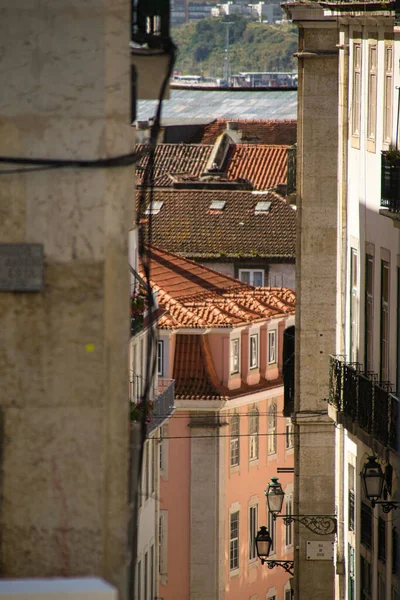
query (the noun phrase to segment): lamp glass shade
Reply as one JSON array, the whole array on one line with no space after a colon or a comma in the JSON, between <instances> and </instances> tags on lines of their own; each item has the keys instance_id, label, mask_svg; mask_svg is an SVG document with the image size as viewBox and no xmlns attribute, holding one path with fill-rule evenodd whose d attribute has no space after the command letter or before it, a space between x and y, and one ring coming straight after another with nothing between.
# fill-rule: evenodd
<instances>
[{"instance_id":1,"label":"lamp glass shade","mask_svg":"<svg viewBox=\"0 0 400 600\"><path fill-rule=\"evenodd\" d=\"M265 560L269 555L272 543L272 539L266 527L265 526L261 526L257 534L255 541L256 545L257 555L260 559Z\"/></svg>"},{"instance_id":2,"label":"lamp glass shade","mask_svg":"<svg viewBox=\"0 0 400 600\"><path fill-rule=\"evenodd\" d=\"M279 478L273 477L268 485L267 489L265 492L266 499L269 512L276 515L280 513L282 509L284 497L284 492L281 485L278 481Z\"/></svg>"},{"instance_id":3,"label":"lamp glass shade","mask_svg":"<svg viewBox=\"0 0 400 600\"><path fill-rule=\"evenodd\" d=\"M382 496L384 483L384 475L381 467L374 456L368 457L368 462L365 464L361 473L361 480L366 498L372 501L376 501Z\"/></svg>"}]
</instances>

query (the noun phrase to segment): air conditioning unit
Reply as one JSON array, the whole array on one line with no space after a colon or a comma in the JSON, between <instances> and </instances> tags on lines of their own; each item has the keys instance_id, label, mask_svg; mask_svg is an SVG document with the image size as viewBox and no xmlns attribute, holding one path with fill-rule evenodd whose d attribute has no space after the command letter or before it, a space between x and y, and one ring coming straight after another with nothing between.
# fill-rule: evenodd
<instances>
[{"instance_id":1,"label":"air conditioning unit","mask_svg":"<svg viewBox=\"0 0 400 600\"><path fill-rule=\"evenodd\" d=\"M118 592L116 588L99 578L87 577L89 578L59 578L37 579L6 579L0 580L0 600L118 600Z\"/></svg>"}]
</instances>

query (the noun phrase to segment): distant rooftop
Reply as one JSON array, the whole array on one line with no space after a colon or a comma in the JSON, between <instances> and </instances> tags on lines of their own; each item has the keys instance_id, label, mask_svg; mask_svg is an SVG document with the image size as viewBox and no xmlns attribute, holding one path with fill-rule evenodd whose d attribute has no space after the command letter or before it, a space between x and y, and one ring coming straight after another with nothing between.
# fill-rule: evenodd
<instances>
[{"instance_id":1,"label":"distant rooftop","mask_svg":"<svg viewBox=\"0 0 400 600\"><path fill-rule=\"evenodd\" d=\"M238 91L226 90L220 91L186 90L170 90L170 100L164 100L162 115L163 119L192 119L196 120L221 118L226 119L297 119L297 91ZM145 120L154 116L158 101L148 100L138 100L138 120Z\"/></svg>"}]
</instances>

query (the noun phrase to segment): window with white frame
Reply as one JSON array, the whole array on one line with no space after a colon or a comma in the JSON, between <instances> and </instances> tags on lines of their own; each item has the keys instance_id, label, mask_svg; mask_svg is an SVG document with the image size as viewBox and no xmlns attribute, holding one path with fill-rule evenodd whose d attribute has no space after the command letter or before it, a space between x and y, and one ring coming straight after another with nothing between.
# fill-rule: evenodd
<instances>
[{"instance_id":1,"label":"window with white frame","mask_svg":"<svg viewBox=\"0 0 400 600\"><path fill-rule=\"evenodd\" d=\"M354 40L353 45L353 79L352 108L352 135L359 137L360 135L361 109L361 74L362 52L361 40Z\"/></svg>"},{"instance_id":2,"label":"window with white frame","mask_svg":"<svg viewBox=\"0 0 400 600\"><path fill-rule=\"evenodd\" d=\"M230 465L231 467L239 465L240 457L240 415L236 413L230 416Z\"/></svg>"},{"instance_id":3,"label":"window with white frame","mask_svg":"<svg viewBox=\"0 0 400 600\"><path fill-rule=\"evenodd\" d=\"M259 414L257 409L253 408L249 413L249 444L250 442L249 451L249 459L254 460L258 459L259 455Z\"/></svg>"},{"instance_id":4,"label":"window with white frame","mask_svg":"<svg viewBox=\"0 0 400 600\"><path fill-rule=\"evenodd\" d=\"M239 280L253 286L260 287L264 286L264 270L256 269L239 269Z\"/></svg>"},{"instance_id":5,"label":"window with white frame","mask_svg":"<svg viewBox=\"0 0 400 600\"><path fill-rule=\"evenodd\" d=\"M158 542L158 567L159 573L162 577L167 575L167 559L168 537L168 511L162 510L159 515Z\"/></svg>"},{"instance_id":6,"label":"window with white frame","mask_svg":"<svg viewBox=\"0 0 400 600\"><path fill-rule=\"evenodd\" d=\"M367 117L367 139L373 142L373 147L367 145L367 150L375 149L376 131L376 116L377 108L376 104L377 98L377 42L374 40L370 40L368 46L368 94Z\"/></svg>"},{"instance_id":7,"label":"window with white frame","mask_svg":"<svg viewBox=\"0 0 400 600\"><path fill-rule=\"evenodd\" d=\"M290 522L291 523L286 523L285 528L285 545L290 547L293 543L292 532L292 523ZM287 495L286 500L286 515L290 516L291 515L293 514L292 505L292 497Z\"/></svg>"},{"instance_id":8,"label":"window with white frame","mask_svg":"<svg viewBox=\"0 0 400 600\"><path fill-rule=\"evenodd\" d=\"M239 373L240 369L240 338L235 339L231 340L230 355L230 370L231 374Z\"/></svg>"},{"instance_id":9,"label":"window with white frame","mask_svg":"<svg viewBox=\"0 0 400 600\"><path fill-rule=\"evenodd\" d=\"M272 364L277 362L276 357L276 332L275 330L268 332L268 364Z\"/></svg>"},{"instance_id":10,"label":"window with white frame","mask_svg":"<svg viewBox=\"0 0 400 600\"><path fill-rule=\"evenodd\" d=\"M158 376L163 376L164 374L164 342L163 340L159 340L157 346L157 372Z\"/></svg>"},{"instance_id":11,"label":"window with white frame","mask_svg":"<svg viewBox=\"0 0 400 600\"><path fill-rule=\"evenodd\" d=\"M254 368L258 367L258 334L254 334L250 336L250 368Z\"/></svg>"},{"instance_id":12,"label":"window with white frame","mask_svg":"<svg viewBox=\"0 0 400 600\"><path fill-rule=\"evenodd\" d=\"M249 560L253 560L257 558L257 555L255 539L257 534L258 522L258 505L254 505L249 508Z\"/></svg>"},{"instance_id":13,"label":"window with white frame","mask_svg":"<svg viewBox=\"0 0 400 600\"><path fill-rule=\"evenodd\" d=\"M286 449L289 449L293 447L293 424L290 418L286 418L285 431L285 445Z\"/></svg>"},{"instance_id":14,"label":"window with white frame","mask_svg":"<svg viewBox=\"0 0 400 600\"><path fill-rule=\"evenodd\" d=\"M234 570L239 568L239 511L230 514L230 545L229 554L230 566L230 570Z\"/></svg>"},{"instance_id":15,"label":"window with white frame","mask_svg":"<svg viewBox=\"0 0 400 600\"><path fill-rule=\"evenodd\" d=\"M272 404L269 409L268 414L268 454L275 454L277 449L277 409L275 404Z\"/></svg>"},{"instance_id":16,"label":"window with white frame","mask_svg":"<svg viewBox=\"0 0 400 600\"><path fill-rule=\"evenodd\" d=\"M384 60L384 66L385 70L384 75L384 90L383 133L383 142L389 144L391 143L392 131L392 108L393 86L393 41L385 41Z\"/></svg>"},{"instance_id":17,"label":"window with white frame","mask_svg":"<svg viewBox=\"0 0 400 600\"><path fill-rule=\"evenodd\" d=\"M351 248L350 255L350 354L352 362L357 362L358 358L358 328L359 324L358 305L358 254L356 249Z\"/></svg>"}]
</instances>

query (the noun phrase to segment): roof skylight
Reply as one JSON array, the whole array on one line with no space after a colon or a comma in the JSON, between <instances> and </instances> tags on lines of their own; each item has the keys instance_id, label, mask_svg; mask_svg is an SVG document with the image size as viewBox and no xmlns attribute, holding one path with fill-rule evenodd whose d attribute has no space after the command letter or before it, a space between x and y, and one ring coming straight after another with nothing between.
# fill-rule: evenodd
<instances>
[{"instance_id":1,"label":"roof skylight","mask_svg":"<svg viewBox=\"0 0 400 600\"><path fill-rule=\"evenodd\" d=\"M213 210L218 210L222 211L225 207L226 203L226 201L215 200L211 202L210 209Z\"/></svg>"},{"instance_id":2,"label":"roof skylight","mask_svg":"<svg viewBox=\"0 0 400 600\"><path fill-rule=\"evenodd\" d=\"M259 203L258 201L255 207L255 213L258 214L267 213L270 211L271 207L271 202L269 201L260 201Z\"/></svg>"},{"instance_id":3,"label":"roof skylight","mask_svg":"<svg viewBox=\"0 0 400 600\"><path fill-rule=\"evenodd\" d=\"M150 214L158 214L160 211L164 203L163 201L154 201L148 205L145 211L145 214L149 215Z\"/></svg>"}]
</instances>

